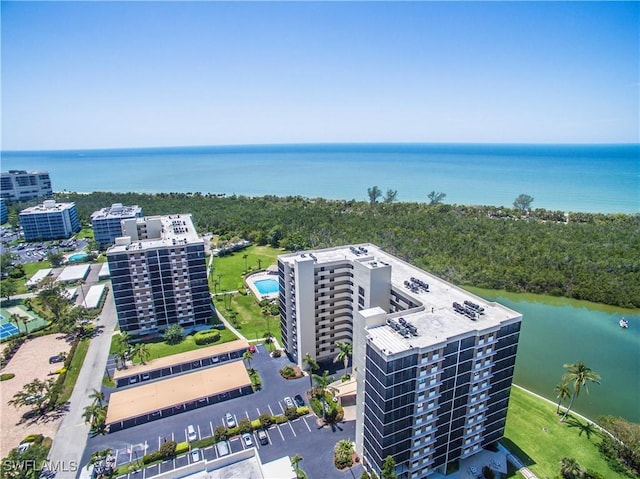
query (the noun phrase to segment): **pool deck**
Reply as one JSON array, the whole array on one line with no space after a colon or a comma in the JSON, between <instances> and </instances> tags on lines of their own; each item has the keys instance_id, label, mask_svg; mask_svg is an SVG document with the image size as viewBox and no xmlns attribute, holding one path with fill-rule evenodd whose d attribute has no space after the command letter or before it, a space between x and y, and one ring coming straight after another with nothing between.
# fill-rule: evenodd
<instances>
[{"instance_id":1,"label":"pool deck","mask_svg":"<svg viewBox=\"0 0 640 479\"><path fill-rule=\"evenodd\" d=\"M266 279L270 279L278 282L278 275L264 271L262 271L251 275L246 278L246 282L248 287L252 293L258 300L267 299L271 300L279 298L279 290L273 293L269 293L265 294L261 293L255 285L255 282Z\"/></svg>"}]
</instances>

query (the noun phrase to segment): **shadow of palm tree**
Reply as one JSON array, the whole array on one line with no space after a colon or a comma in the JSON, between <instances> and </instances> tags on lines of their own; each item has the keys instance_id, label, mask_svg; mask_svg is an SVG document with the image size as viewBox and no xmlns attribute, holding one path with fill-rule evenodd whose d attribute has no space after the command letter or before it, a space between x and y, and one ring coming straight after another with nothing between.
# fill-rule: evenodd
<instances>
[{"instance_id":1,"label":"shadow of palm tree","mask_svg":"<svg viewBox=\"0 0 640 479\"><path fill-rule=\"evenodd\" d=\"M600 434L597 428L594 427L593 423L589 422L584 423L578 419L573 416L569 416L565 422L566 425L571 428L576 428L579 430L578 435L581 436L584 434L586 435L587 439L591 440L591 436L594 435L599 436Z\"/></svg>"}]
</instances>

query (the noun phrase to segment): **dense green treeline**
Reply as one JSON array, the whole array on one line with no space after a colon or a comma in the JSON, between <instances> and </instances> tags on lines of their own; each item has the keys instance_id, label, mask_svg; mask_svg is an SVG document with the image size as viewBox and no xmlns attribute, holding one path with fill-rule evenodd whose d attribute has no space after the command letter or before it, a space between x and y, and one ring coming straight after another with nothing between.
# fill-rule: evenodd
<instances>
[{"instance_id":1,"label":"dense green treeline","mask_svg":"<svg viewBox=\"0 0 640 479\"><path fill-rule=\"evenodd\" d=\"M614 215L571 213L567 222L562 212L535 210L524 220L516 210L494 207L412 203L369 204L363 201L340 201L294 197L217 197L208 195L175 193L151 194L121 193L98 193L78 194L57 195L57 200L75 201L81 220L86 222L93 211L116 202L141 205L145 215L180 213L192 213L199 232L210 231L227 237L240 236L262 244L268 243L288 249L324 247L352 243L371 242L408 261L457 284L520 292L545 293L630 308L640 307L640 215Z\"/></svg>"}]
</instances>

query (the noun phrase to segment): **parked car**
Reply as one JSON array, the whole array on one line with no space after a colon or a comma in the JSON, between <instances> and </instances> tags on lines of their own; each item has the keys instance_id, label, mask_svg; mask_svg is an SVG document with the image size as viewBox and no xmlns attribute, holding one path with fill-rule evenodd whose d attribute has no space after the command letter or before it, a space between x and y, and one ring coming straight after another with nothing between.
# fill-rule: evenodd
<instances>
[{"instance_id":1,"label":"parked car","mask_svg":"<svg viewBox=\"0 0 640 479\"><path fill-rule=\"evenodd\" d=\"M49 363L52 364L56 363L63 362L66 360L66 356L63 354L57 354L59 355L51 356L49 359Z\"/></svg>"},{"instance_id":2,"label":"parked car","mask_svg":"<svg viewBox=\"0 0 640 479\"><path fill-rule=\"evenodd\" d=\"M193 463L200 461L201 459L200 449L198 448L193 448L191 452L191 459Z\"/></svg>"},{"instance_id":3,"label":"parked car","mask_svg":"<svg viewBox=\"0 0 640 479\"><path fill-rule=\"evenodd\" d=\"M300 394L296 394L293 399L297 406L298 407L303 407L305 406L305 402L304 400Z\"/></svg>"},{"instance_id":4,"label":"parked car","mask_svg":"<svg viewBox=\"0 0 640 479\"><path fill-rule=\"evenodd\" d=\"M257 436L259 441L261 445L265 445L269 444L269 440L267 435L265 431L262 430L258 430L257 432Z\"/></svg>"},{"instance_id":5,"label":"parked car","mask_svg":"<svg viewBox=\"0 0 640 479\"><path fill-rule=\"evenodd\" d=\"M236 422L234 417L232 414L228 413L225 416L225 421L227 428L232 428L236 426Z\"/></svg>"},{"instance_id":6,"label":"parked car","mask_svg":"<svg viewBox=\"0 0 640 479\"><path fill-rule=\"evenodd\" d=\"M247 447L252 447L253 445L252 437L251 434L247 433L243 433L242 436L242 440L246 448Z\"/></svg>"},{"instance_id":7,"label":"parked car","mask_svg":"<svg viewBox=\"0 0 640 479\"><path fill-rule=\"evenodd\" d=\"M187 437L189 442L191 442L197 440L197 434L193 425L188 425L187 430Z\"/></svg>"},{"instance_id":8,"label":"parked car","mask_svg":"<svg viewBox=\"0 0 640 479\"><path fill-rule=\"evenodd\" d=\"M286 397L284 398L285 408L290 408L295 407L293 400L292 401L291 397Z\"/></svg>"}]
</instances>

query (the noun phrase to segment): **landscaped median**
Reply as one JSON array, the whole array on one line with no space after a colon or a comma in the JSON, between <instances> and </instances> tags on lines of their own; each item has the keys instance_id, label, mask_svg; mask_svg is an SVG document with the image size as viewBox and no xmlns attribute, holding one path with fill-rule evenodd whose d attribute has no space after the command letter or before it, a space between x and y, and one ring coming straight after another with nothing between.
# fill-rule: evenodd
<instances>
[{"instance_id":1,"label":"landscaped median","mask_svg":"<svg viewBox=\"0 0 640 479\"><path fill-rule=\"evenodd\" d=\"M246 418L240 420L237 426L231 428L227 428L221 425L216 428L213 435L190 443L186 442L177 443L173 441L168 441L164 443L159 450L141 457L141 461L144 467L150 466L188 453L190 449L197 448L204 449L217 443L242 434L263 429L267 429L274 424L279 425L309 414L309 408L306 406L296 408L286 408L284 415L271 415L266 413L253 420ZM138 460L120 465L114 473L114 477L126 474L132 470L140 469Z\"/></svg>"}]
</instances>

